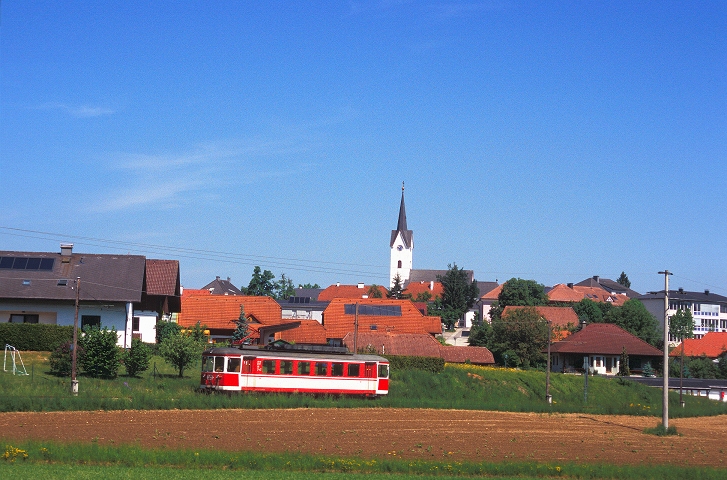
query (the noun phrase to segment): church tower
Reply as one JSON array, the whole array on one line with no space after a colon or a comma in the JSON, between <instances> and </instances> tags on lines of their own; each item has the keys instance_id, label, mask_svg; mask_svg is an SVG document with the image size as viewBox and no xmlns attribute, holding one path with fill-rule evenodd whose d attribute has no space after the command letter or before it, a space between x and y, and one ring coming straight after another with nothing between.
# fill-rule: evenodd
<instances>
[{"instance_id":1,"label":"church tower","mask_svg":"<svg viewBox=\"0 0 727 480\"><path fill-rule=\"evenodd\" d=\"M398 221L396 230L392 230L390 243L391 253L390 273L389 277L390 283L390 289L393 285L393 280L397 273L400 277L402 285L409 279L412 266L413 236L413 231L407 229L407 224L404 197L404 184L402 181L402 193Z\"/></svg>"}]
</instances>

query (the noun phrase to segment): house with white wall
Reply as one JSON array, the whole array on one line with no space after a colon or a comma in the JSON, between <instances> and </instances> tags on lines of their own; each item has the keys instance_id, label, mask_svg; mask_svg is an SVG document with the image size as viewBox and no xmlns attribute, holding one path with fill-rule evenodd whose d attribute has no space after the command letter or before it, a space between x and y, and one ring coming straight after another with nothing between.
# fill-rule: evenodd
<instances>
[{"instance_id":1,"label":"house with white wall","mask_svg":"<svg viewBox=\"0 0 727 480\"><path fill-rule=\"evenodd\" d=\"M132 338L139 338L148 344L156 341L155 327L158 319L180 312L179 263L175 260L151 260L139 255L116 255L73 252L73 244L62 244L59 252L38 252L0 251L0 322L53 324L70 326L74 324L77 304L79 329L91 325L116 329L119 347L130 347Z\"/></svg>"}]
</instances>

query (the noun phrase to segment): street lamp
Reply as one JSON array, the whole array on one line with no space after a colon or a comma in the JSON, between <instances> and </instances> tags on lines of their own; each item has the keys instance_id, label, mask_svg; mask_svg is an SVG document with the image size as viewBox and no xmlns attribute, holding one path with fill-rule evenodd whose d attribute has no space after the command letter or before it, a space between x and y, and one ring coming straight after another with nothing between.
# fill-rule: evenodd
<instances>
[{"instance_id":1,"label":"street lamp","mask_svg":"<svg viewBox=\"0 0 727 480\"><path fill-rule=\"evenodd\" d=\"M668 341L669 319L668 315L669 305L669 276L673 274L667 270L666 270L657 273L664 276L665 280L665 293L664 316L664 334L663 357L663 403L662 424L665 430L668 429L668 389L669 383L668 360Z\"/></svg>"}]
</instances>

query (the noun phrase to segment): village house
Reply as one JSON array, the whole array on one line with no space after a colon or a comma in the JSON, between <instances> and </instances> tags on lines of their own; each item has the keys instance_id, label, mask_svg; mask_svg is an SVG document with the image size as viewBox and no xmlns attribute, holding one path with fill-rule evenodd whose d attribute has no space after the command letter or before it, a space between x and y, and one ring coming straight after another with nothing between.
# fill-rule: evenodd
<instances>
[{"instance_id":1,"label":"village house","mask_svg":"<svg viewBox=\"0 0 727 480\"><path fill-rule=\"evenodd\" d=\"M614 375L618 373L622 354L624 350L628 356L631 373L640 373L647 363L653 364L663 357L663 352L614 324L604 323L592 323L584 326L578 331L551 345L550 349L552 357L551 366L552 371L565 373L574 372L582 372L586 366L591 373L607 375Z\"/></svg>"},{"instance_id":2,"label":"village house","mask_svg":"<svg viewBox=\"0 0 727 480\"><path fill-rule=\"evenodd\" d=\"M32 252L0 251L0 321L16 323L38 323L70 326L74 324L76 299L78 298L78 327L96 326L116 329L119 347L129 348L134 337L148 343L156 342L156 324L158 320L168 320L180 311L180 287L179 264L177 260L152 260L139 255L122 255L79 253L73 251L73 244L61 244L60 252Z\"/></svg>"}]
</instances>

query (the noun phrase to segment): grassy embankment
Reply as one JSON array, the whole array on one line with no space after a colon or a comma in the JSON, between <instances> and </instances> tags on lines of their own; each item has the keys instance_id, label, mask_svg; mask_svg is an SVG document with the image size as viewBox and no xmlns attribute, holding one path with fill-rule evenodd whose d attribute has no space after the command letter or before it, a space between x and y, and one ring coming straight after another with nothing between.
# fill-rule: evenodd
<instances>
[{"instance_id":1,"label":"grassy embankment","mask_svg":"<svg viewBox=\"0 0 727 480\"><path fill-rule=\"evenodd\" d=\"M269 454L246 452L224 452L209 450L154 450L132 445L103 446L96 444L56 444L45 442L27 442L19 446L5 446L4 461L0 461L0 474L4 478L96 478L99 474L104 478L198 478L202 475L209 479L250 478L269 480L300 478L304 479L323 478L327 479L356 478L398 480L437 478L442 479L470 477L507 478L568 478L601 479L621 478L642 479L659 478L664 480L689 478L712 479L725 478L725 471L713 468L664 465L640 465L632 466L517 462L505 463L406 460L402 459L379 459L340 458L295 454Z\"/></svg>"},{"instance_id":2,"label":"grassy embankment","mask_svg":"<svg viewBox=\"0 0 727 480\"><path fill-rule=\"evenodd\" d=\"M433 374L421 371L393 371L389 395L375 400L300 395L206 395L196 392L199 381L199 365L190 368L184 378L178 378L174 370L159 358L153 359L158 371L147 371L139 378L121 376L113 380L102 380L79 376L79 396L70 395L70 379L48 375L47 354L28 352L22 355L29 376L19 376L6 373L0 375L0 411L43 411L68 410L261 408L336 407L371 407L472 409L508 411L648 415L661 416L661 390L633 383L598 377L588 378L587 401L584 397L584 376L551 374L552 406L545 402L545 373L535 371L522 371L466 365L448 365L441 374ZM670 417L727 414L727 404L685 394L686 408L678 408L678 394L670 394Z\"/></svg>"}]
</instances>

